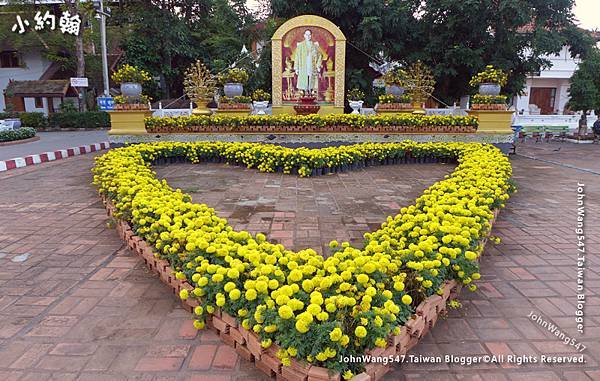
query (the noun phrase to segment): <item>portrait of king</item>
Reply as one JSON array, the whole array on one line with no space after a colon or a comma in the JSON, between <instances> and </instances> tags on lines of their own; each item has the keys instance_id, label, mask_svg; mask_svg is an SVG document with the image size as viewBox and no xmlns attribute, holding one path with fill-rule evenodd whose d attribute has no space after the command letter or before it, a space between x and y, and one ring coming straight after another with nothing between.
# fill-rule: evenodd
<instances>
[{"instance_id":1,"label":"portrait of king","mask_svg":"<svg viewBox=\"0 0 600 381\"><path fill-rule=\"evenodd\" d=\"M335 41L333 36L330 32L323 28L313 26L309 27L299 27L291 30L283 37L282 61L284 65L282 77L283 102L296 102L301 96L314 96L319 103L330 103L334 102L335 50Z\"/></svg>"}]
</instances>

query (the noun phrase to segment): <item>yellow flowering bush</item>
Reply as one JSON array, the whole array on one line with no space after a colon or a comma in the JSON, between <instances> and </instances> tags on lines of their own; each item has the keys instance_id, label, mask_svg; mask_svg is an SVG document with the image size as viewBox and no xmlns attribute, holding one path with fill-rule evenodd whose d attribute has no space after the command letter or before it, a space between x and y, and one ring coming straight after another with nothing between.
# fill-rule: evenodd
<instances>
[{"instance_id":1,"label":"yellow flowering bush","mask_svg":"<svg viewBox=\"0 0 600 381\"><path fill-rule=\"evenodd\" d=\"M224 116L223 116L218 114L213 116L199 115L172 117L149 117L145 119L146 128L174 128L183 132L187 129L197 126L222 126L235 128L241 126L309 126L321 127L341 125L350 126L357 129L374 126L419 126L423 127L430 126L478 126L478 120L475 116L429 115L414 114L382 115L333 114L321 115L316 114L306 115L291 115L287 114L275 115Z\"/></svg>"},{"instance_id":2,"label":"yellow flowering bush","mask_svg":"<svg viewBox=\"0 0 600 381\"><path fill-rule=\"evenodd\" d=\"M139 83L143 83L151 80L150 74L144 70L138 68L138 67L127 64L121 66L117 71L113 73L111 77L113 81L120 84L128 82Z\"/></svg>"},{"instance_id":3,"label":"yellow flowering bush","mask_svg":"<svg viewBox=\"0 0 600 381\"><path fill-rule=\"evenodd\" d=\"M496 69L493 65L487 65L484 71L477 74L471 78L469 84L474 87L479 85L483 83L495 83L503 87L508 81L508 76L505 72L500 69Z\"/></svg>"},{"instance_id":4,"label":"yellow flowering bush","mask_svg":"<svg viewBox=\"0 0 600 381\"><path fill-rule=\"evenodd\" d=\"M348 376L361 371L362 364L345 364L338 361L339 356L357 356L376 346L385 347L388 336L397 334L419 303L428 296L441 291L442 282L453 278L467 285L479 278L477 258L482 249L482 239L488 235L493 209L503 207L513 188L509 180L512 170L508 159L494 146L476 143L435 143L419 144L407 141L400 143L370 143L313 150L303 148L293 149L261 144L213 142L169 142L133 145L111 151L96 159L93 181L101 193L115 205L116 217L128 221L134 231L154 248L157 256L167 260L179 279L185 279L194 287L192 291L183 290L179 297L197 299L200 305L194 309L196 328L202 329L208 316L218 307L238 319L243 327L259 335L264 349L275 343L281 348L277 355L286 366L293 357L338 371ZM270 243L264 234L253 235L245 231L236 231L208 205L192 203L190 196L156 178L150 163L162 157L185 157L194 163L218 157L231 162L245 163L262 171L269 171L276 165L310 169L313 164L327 166L340 161L354 162L374 158L380 159L409 154L414 155L432 155L456 158L459 164L452 174L428 188L415 204L401 209L398 215L388 217L379 230L365 234L365 247L353 247L347 242L331 242L331 256L324 257L309 249L294 252L279 244Z\"/></svg>"}]
</instances>

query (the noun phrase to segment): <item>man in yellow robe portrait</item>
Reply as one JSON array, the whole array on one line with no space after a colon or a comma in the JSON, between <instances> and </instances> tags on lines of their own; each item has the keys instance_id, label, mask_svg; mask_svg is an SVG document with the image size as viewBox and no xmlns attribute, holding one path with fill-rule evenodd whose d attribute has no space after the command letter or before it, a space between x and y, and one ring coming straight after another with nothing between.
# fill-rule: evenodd
<instances>
[{"instance_id":1,"label":"man in yellow robe portrait","mask_svg":"<svg viewBox=\"0 0 600 381\"><path fill-rule=\"evenodd\" d=\"M318 81L322 64L322 56L319 50L319 45L318 41L312 42L312 31L308 29L304 33L304 40L297 43L296 50L294 56L294 72L297 77L296 88L302 91L306 94L313 92L318 93Z\"/></svg>"}]
</instances>

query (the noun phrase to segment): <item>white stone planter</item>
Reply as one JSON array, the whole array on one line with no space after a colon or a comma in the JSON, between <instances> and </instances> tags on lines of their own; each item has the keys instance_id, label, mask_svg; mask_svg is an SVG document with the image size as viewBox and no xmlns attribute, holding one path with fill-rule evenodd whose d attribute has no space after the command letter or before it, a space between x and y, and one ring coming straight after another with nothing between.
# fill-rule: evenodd
<instances>
[{"instance_id":1,"label":"white stone planter","mask_svg":"<svg viewBox=\"0 0 600 381\"><path fill-rule=\"evenodd\" d=\"M269 105L269 101L253 101L253 106L256 115L266 115L265 109L266 110L267 109Z\"/></svg>"},{"instance_id":2,"label":"white stone planter","mask_svg":"<svg viewBox=\"0 0 600 381\"><path fill-rule=\"evenodd\" d=\"M223 90L226 97L232 98L236 96L241 96L243 93L243 85L240 83L226 83L224 84L224 88Z\"/></svg>"},{"instance_id":3,"label":"white stone planter","mask_svg":"<svg viewBox=\"0 0 600 381\"><path fill-rule=\"evenodd\" d=\"M139 83L125 82L120 85L120 89L122 94L124 97L139 98L142 92L142 85Z\"/></svg>"},{"instance_id":4,"label":"white stone planter","mask_svg":"<svg viewBox=\"0 0 600 381\"><path fill-rule=\"evenodd\" d=\"M356 101L349 101L349 106L353 109L352 114L360 114L360 109L362 108L364 101L360 100Z\"/></svg>"},{"instance_id":5,"label":"white stone planter","mask_svg":"<svg viewBox=\"0 0 600 381\"><path fill-rule=\"evenodd\" d=\"M493 83L481 83L479 86L479 94L481 95L494 96L499 95L501 90L501 86L499 84Z\"/></svg>"}]
</instances>

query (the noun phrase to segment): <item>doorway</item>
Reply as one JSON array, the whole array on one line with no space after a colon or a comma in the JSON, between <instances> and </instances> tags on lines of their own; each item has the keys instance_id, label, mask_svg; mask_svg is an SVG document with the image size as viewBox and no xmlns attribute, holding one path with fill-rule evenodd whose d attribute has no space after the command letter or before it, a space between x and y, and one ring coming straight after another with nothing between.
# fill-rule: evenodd
<instances>
[{"instance_id":1,"label":"doorway","mask_svg":"<svg viewBox=\"0 0 600 381\"><path fill-rule=\"evenodd\" d=\"M532 87L530 93L529 103L537 106L540 110L540 114L545 115L549 115L554 113L554 106L556 95L556 88Z\"/></svg>"}]
</instances>

